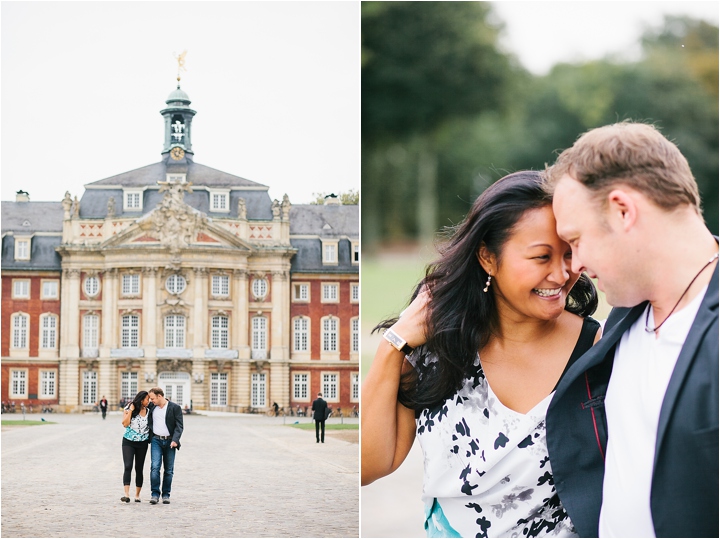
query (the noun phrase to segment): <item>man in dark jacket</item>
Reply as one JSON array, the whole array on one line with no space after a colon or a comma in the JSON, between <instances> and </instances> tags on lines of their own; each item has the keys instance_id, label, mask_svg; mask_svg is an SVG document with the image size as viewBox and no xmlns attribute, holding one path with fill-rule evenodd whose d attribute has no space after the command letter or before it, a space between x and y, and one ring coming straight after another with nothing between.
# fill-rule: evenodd
<instances>
[{"instance_id":1,"label":"man in dark jacket","mask_svg":"<svg viewBox=\"0 0 720 539\"><path fill-rule=\"evenodd\" d=\"M317 399L313 401L312 406L313 418L316 423L316 443L324 442L325 426L325 422L327 415L327 402L322 399L322 393L320 392Z\"/></svg>"},{"instance_id":2,"label":"man in dark jacket","mask_svg":"<svg viewBox=\"0 0 720 539\"><path fill-rule=\"evenodd\" d=\"M104 395L99 403L103 419L106 419L106 417L108 406L108 402Z\"/></svg>"},{"instance_id":3,"label":"man in dark jacket","mask_svg":"<svg viewBox=\"0 0 720 539\"><path fill-rule=\"evenodd\" d=\"M698 188L688 164L678 148L649 124L625 122L591 130L560 155L555 165L547 171L559 236L571 245L573 272L587 271L614 308L605 325L602 339L572 365L559 383L547 413L547 441L554 482L563 505L581 537L718 537L718 244L702 219Z\"/></svg>"},{"instance_id":4,"label":"man in dark jacket","mask_svg":"<svg viewBox=\"0 0 720 539\"><path fill-rule=\"evenodd\" d=\"M148 391L151 402L149 407L148 421L150 433L151 453L151 497L150 504L157 504L162 493L163 504L169 504L171 487L174 471L174 463L176 451L180 449L180 440L183 430L183 419L182 408L177 404L165 399L163 390L157 386ZM162 484L162 490L160 483L160 471L161 465L164 469Z\"/></svg>"}]
</instances>

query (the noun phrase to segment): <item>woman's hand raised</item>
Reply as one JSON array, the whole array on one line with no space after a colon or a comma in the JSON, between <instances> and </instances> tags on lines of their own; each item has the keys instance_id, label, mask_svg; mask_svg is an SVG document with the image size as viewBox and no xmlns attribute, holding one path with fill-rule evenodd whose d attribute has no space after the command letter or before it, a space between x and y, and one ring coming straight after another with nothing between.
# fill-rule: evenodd
<instances>
[{"instance_id":1,"label":"woman's hand raised","mask_svg":"<svg viewBox=\"0 0 720 539\"><path fill-rule=\"evenodd\" d=\"M427 341L426 332L426 326L428 303L430 299L430 294L426 287L423 289L410 304L400 315L399 319L392 327L393 331L405 340L410 347L415 348L423 344Z\"/></svg>"}]
</instances>

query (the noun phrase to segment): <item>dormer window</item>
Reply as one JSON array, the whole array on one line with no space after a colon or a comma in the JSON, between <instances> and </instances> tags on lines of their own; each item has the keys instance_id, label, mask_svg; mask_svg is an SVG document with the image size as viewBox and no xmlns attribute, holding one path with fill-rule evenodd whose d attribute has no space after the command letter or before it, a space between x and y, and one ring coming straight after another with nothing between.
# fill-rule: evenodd
<instances>
[{"instance_id":1,"label":"dormer window","mask_svg":"<svg viewBox=\"0 0 720 539\"><path fill-rule=\"evenodd\" d=\"M215 212L229 212L229 190L210 190L210 211Z\"/></svg>"},{"instance_id":2,"label":"dormer window","mask_svg":"<svg viewBox=\"0 0 720 539\"><path fill-rule=\"evenodd\" d=\"M124 189L124 211L141 211L143 204L143 189Z\"/></svg>"},{"instance_id":3,"label":"dormer window","mask_svg":"<svg viewBox=\"0 0 720 539\"><path fill-rule=\"evenodd\" d=\"M325 265L338 265L338 240L322 240L322 263Z\"/></svg>"},{"instance_id":4,"label":"dormer window","mask_svg":"<svg viewBox=\"0 0 720 539\"><path fill-rule=\"evenodd\" d=\"M15 237L15 249L14 254L15 260L30 260L30 252L31 238L23 238Z\"/></svg>"}]
</instances>

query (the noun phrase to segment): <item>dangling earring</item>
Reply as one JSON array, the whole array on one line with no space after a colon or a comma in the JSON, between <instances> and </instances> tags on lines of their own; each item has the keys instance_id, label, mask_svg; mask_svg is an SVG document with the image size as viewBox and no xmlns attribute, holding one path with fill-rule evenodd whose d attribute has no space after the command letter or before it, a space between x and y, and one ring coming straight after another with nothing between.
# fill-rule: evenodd
<instances>
[{"instance_id":1,"label":"dangling earring","mask_svg":"<svg viewBox=\"0 0 720 539\"><path fill-rule=\"evenodd\" d=\"M489 289L491 282L492 276L488 274L488 278L485 284L485 288L483 290L484 293L487 293Z\"/></svg>"}]
</instances>

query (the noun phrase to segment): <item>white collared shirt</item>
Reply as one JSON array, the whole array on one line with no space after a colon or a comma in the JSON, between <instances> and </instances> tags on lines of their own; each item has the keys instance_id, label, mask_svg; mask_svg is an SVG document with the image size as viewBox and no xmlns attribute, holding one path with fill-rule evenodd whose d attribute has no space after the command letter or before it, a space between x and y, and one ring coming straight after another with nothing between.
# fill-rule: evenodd
<instances>
[{"instance_id":1,"label":"white collared shirt","mask_svg":"<svg viewBox=\"0 0 720 539\"><path fill-rule=\"evenodd\" d=\"M651 512L650 499L657 433L661 408L669 382L681 350L707 290L707 285L686 307L670 316L663 324L658 336L645 330L647 310L646 310L622 337L616 349L614 363L605 401L608 427L608 439L603 488L603 499L599 522L599 537L656 537ZM648 327L656 327L651 305L648 305L649 312Z\"/></svg>"},{"instance_id":2,"label":"white collared shirt","mask_svg":"<svg viewBox=\"0 0 720 539\"><path fill-rule=\"evenodd\" d=\"M166 402L164 408L156 405L153 409L153 434L160 436L170 436L170 433L167 427L165 419L168 406L168 402Z\"/></svg>"}]
</instances>

